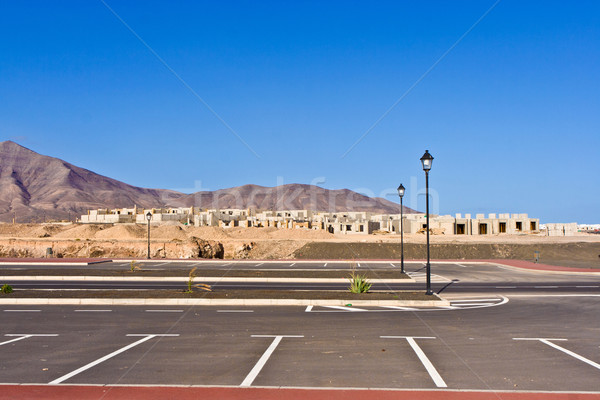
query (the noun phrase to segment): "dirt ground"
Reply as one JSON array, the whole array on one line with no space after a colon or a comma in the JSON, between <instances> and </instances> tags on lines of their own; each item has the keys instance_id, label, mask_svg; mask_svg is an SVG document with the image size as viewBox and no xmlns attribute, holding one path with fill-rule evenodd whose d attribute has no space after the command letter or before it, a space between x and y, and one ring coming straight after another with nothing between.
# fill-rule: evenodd
<instances>
[{"instance_id":1,"label":"dirt ground","mask_svg":"<svg viewBox=\"0 0 600 400\"><path fill-rule=\"evenodd\" d=\"M322 231L296 229L292 230L272 228L238 228L196 227L179 224L151 226L151 251L153 257L182 258L209 256L223 257L227 259L289 259L298 258L351 259L355 258L372 259L400 259L400 235L335 235ZM0 257L44 257L48 248L52 248L55 255L59 254L65 257L144 257L147 250L147 229L146 225L128 224L0 224ZM580 234L576 236L556 237L529 234L515 235L460 236L452 235L431 235L431 259L480 259L501 258L533 260L535 250L540 251L540 262L557 265L600 268L600 235ZM426 255L426 236L422 234L407 235L405 237L405 259L423 259Z\"/></svg>"}]
</instances>

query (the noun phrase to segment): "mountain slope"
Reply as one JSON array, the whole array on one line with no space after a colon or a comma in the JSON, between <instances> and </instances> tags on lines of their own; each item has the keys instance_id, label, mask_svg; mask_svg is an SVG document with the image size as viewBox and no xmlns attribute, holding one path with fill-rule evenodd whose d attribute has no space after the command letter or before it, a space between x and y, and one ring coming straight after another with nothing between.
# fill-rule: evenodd
<instances>
[{"instance_id":1,"label":"mountain slope","mask_svg":"<svg viewBox=\"0 0 600 400\"><path fill-rule=\"evenodd\" d=\"M330 190L311 185L293 184L269 188L255 185L248 185L209 192L185 194L170 190L140 188L103 176L52 157L44 156L10 141L0 142L0 221L11 222L14 216L18 222L40 221L54 219L73 219L89 209L127 207L194 206L205 208L244 208L253 207L259 209L309 209L323 211L368 211L380 213L399 213L400 206L385 199L368 197L346 189ZM405 207L405 213L415 212Z\"/></svg>"}]
</instances>

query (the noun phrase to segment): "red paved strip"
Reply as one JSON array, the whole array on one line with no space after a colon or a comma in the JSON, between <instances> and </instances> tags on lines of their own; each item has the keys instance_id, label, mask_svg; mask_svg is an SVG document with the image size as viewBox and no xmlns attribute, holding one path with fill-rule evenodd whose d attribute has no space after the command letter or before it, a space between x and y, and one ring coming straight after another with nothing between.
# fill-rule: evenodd
<instances>
[{"instance_id":1,"label":"red paved strip","mask_svg":"<svg viewBox=\"0 0 600 400\"><path fill-rule=\"evenodd\" d=\"M41 263L39 264L48 263L96 263L112 261L112 259L102 258L0 258L0 263Z\"/></svg>"},{"instance_id":2,"label":"red paved strip","mask_svg":"<svg viewBox=\"0 0 600 400\"><path fill-rule=\"evenodd\" d=\"M0 385L0 399L38 399L42 398L48 400L60 399L99 400L155 400L173 399L182 400L195 399L244 400L258 399L265 400L279 399L294 400L302 399L319 400L345 400L349 399L384 400L419 400L423 399L434 400L517 400L521 399L532 400L600 400L600 393L572 393L526 392L492 392L437 390L425 391L403 390L369 390L365 389L351 390L321 389L298 389L215 387L173 387L93 386L46 385Z\"/></svg>"}]
</instances>

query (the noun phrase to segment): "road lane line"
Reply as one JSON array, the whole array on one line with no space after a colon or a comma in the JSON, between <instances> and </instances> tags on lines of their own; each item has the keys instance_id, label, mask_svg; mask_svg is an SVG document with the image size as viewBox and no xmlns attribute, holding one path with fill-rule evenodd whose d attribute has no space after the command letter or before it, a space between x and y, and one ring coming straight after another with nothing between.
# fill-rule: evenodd
<instances>
[{"instance_id":1,"label":"road lane line","mask_svg":"<svg viewBox=\"0 0 600 400\"><path fill-rule=\"evenodd\" d=\"M48 383L50 384L59 384L64 381L101 363L109 359L134 347L158 336L166 336L164 335L151 334L149 335L126 335L129 336L146 336L141 339L116 351L113 352L84 366Z\"/></svg>"},{"instance_id":2,"label":"road lane line","mask_svg":"<svg viewBox=\"0 0 600 400\"><path fill-rule=\"evenodd\" d=\"M217 313L252 313L255 311L251 310L217 310Z\"/></svg>"},{"instance_id":3,"label":"road lane line","mask_svg":"<svg viewBox=\"0 0 600 400\"><path fill-rule=\"evenodd\" d=\"M558 286L534 286L534 288L538 289L547 288L558 288Z\"/></svg>"},{"instance_id":4,"label":"road lane line","mask_svg":"<svg viewBox=\"0 0 600 400\"><path fill-rule=\"evenodd\" d=\"M106 309L77 309L73 311L76 312L112 312L112 310Z\"/></svg>"},{"instance_id":5,"label":"road lane line","mask_svg":"<svg viewBox=\"0 0 600 400\"><path fill-rule=\"evenodd\" d=\"M381 306L382 308L395 309L406 311L415 311L418 309L409 307L395 306Z\"/></svg>"},{"instance_id":6,"label":"road lane line","mask_svg":"<svg viewBox=\"0 0 600 400\"><path fill-rule=\"evenodd\" d=\"M158 309L153 309L155 310L149 309L151 310L145 310L145 312L154 312L161 313L161 312L168 313L181 313L185 311L183 310L176 310L162 309L164 310Z\"/></svg>"},{"instance_id":7,"label":"road lane line","mask_svg":"<svg viewBox=\"0 0 600 400\"><path fill-rule=\"evenodd\" d=\"M418 345L414 339L437 339L434 337L422 337L400 336L379 336L382 338L402 338L406 339L414 351L436 385L438 387L447 387L446 383L439 374L436 369L422 350Z\"/></svg>"},{"instance_id":8,"label":"road lane line","mask_svg":"<svg viewBox=\"0 0 600 400\"><path fill-rule=\"evenodd\" d=\"M6 310L2 310L5 312L41 312L41 310L25 310L27 309L21 310L10 309Z\"/></svg>"},{"instance_id":9,"label":"road lane line","mask_svg":"<svg viewBox=\"0 0 600 400\"><path fill-rule=\"evenodd\" d=\"M518 287L514 286L497 286L494 288L499 289L515 289Z\"/></svg>"},{"instance_id":10,"label":"road lane line","mask_svg":"<svg viewBox=\"0 0 600 400\"><path fill-rule=\"evenodd\" d=\"M577 288L599 288L600 286L588 285L589 286L583 285L579 286L574 286Z\"/></svg>"},{"instance_id":11,"label":"road lane line","mask_svg":"<svg viewBox=\"0 0 600 400\"><path fill-rule=\"evenodd\" d=\"M305 337L302 335L276 335L278 336L270 335L252 335L252 337L275 337L271 344L263 354L257 363L246 377L242 383L241 383L240 387L249 387L253 382L264 366L278 345L281 341L283 337Z\"/></svg>"},{"instance_id":12,"label":"road lane line","mask_svg":"<svg viewBox=\"0 0 600 400\"><path fill-rule=\"evenodd\" d=\"M456 265L463 268L467 268L467 266L460 264L456 263L458 264L454 264Z\"/></svg>"}]
</instances>

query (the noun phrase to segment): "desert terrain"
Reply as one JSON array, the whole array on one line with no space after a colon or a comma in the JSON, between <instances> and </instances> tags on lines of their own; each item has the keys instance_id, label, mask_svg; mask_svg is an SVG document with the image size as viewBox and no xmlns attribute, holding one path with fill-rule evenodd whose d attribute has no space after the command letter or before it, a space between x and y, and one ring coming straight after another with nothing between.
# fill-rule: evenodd
<instances>
[{"instance_id":1,"label":"desert terrain","mask_svg":"<svg viewBox=\"0 0 600 400\"><path fill-rule=\"evenodd\" d=\"M238 228L196 227L179 224L151 226L151 257L156 258L214 258L237 259L300 259L313 258L336 259L400 259L400 237L396 235L334 235L324 231L294 230L271 228ZM147 226L135 224L12 224L0 224L0 258L32 258L45 257L51 248L52 257L65 258L89 257L128 258L146 257L147 247ZM589 234L561 237L549 237L541 235L508 235L460 236L439 234L430 236L432 259L488 259L503 258L533 260L535 250L540 251L540 262L567 266L600 268L600 235ZM404 248L406 259L424 259L426 252L426 236L422 234L406 235Z\"/></svg>"}]
</instances>

